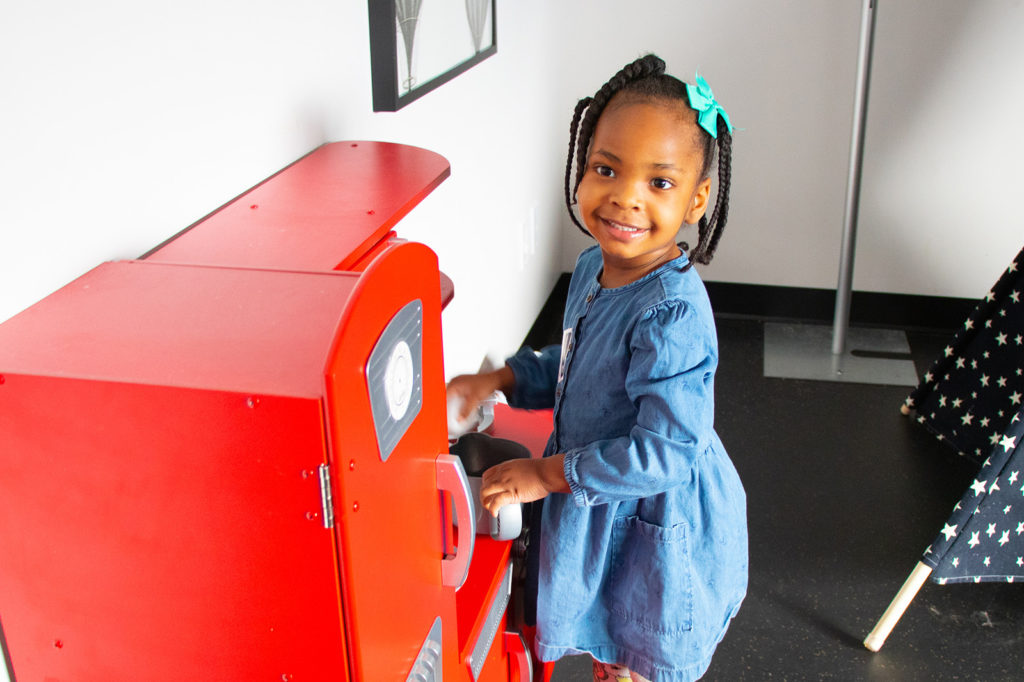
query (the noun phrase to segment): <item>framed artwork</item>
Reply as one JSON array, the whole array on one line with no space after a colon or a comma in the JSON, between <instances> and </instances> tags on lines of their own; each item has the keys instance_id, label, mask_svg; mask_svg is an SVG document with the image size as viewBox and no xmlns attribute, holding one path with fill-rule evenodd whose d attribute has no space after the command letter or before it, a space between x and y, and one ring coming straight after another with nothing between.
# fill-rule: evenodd
<instances>
[{"instance_id":1,"label":"framed artwork","mask_svg":"<svg viewBox=\"0 0 1024 682\"><path fill-rule=\"evenodd\" d=\"M373 111L396 111L496 53L496 0L368 0L373 104Z\"/></svg>"}]
</instances>

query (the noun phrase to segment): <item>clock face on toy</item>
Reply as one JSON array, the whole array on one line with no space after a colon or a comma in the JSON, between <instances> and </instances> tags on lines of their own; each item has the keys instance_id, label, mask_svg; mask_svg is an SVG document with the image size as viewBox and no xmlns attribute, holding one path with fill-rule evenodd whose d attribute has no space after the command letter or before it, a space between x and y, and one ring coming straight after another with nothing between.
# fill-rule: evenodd
<instances>
[{"instance_id":1,"label":"clock face on toy","mask_svg":"<svg viewBox=\"0 0 1024 682\"><path fill-rule=\"evenodd\" d=\"M366 366L366 375L373 418L381 459L386 462L394 448L417 416L422 406L423 395L422 384L422 302L417 299L406 304L388 323L375 344Z\"/></svg>"},{"instance_id":2,"label":"clock face on toy","mask_svg":"<svg viewBox=\"0 0 1024 682\"><path fill-rule=\"evenodd\" d=\"M403 340L396 344L389 358L384 378L385 394L389 411L394 420L401 420L407 412L411 401L414 383L412 354L409 345Z\"/></svg>"}]
</instances>

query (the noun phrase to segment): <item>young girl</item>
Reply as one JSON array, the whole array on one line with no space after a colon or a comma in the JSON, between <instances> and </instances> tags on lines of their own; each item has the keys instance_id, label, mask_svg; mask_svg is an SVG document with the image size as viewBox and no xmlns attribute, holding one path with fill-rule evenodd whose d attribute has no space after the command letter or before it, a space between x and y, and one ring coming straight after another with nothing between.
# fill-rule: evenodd
<instances>
[{"instance_id":1,"label":"young girl","mask_svg":"<svg viewBox=\"0 0 1024 682\"><path fill-rule=\"evenodd\" d=\"M731 125L702 78L692 87L664 73L664 61L651 54L624 67L593 96L579 101L572 120L565 185L566 203L574 223L598 242L580 255L571 281L564 318L563 343L538 352L524 347L498 371L457 377L448 386L449 397L464 399L463 416L496 390L504 391L511 406L554 409L554 428L542 460L514 460L489 469L483 476L482 503L492 513L507 503L545 499L538 537L534 527L531 548L539 546L536 653L544 662L585 651L594 658L594 679L677 681L698 679L706 671L714 650L745 595L747 575L745 498L741 483L713 427L713 380L717 362L716 329L704 286L691 264L710 262L726 221L730 175ZM705 218L716 146L718 151L718 194L710 220ZM698 222L696 247L675 243L681 226Z\"/></svg>"}]
</instances>

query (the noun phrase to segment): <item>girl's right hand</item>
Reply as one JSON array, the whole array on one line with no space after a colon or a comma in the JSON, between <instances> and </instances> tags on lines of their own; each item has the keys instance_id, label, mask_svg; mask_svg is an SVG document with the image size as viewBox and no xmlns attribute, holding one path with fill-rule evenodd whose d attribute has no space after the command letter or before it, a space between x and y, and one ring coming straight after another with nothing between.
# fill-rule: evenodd
<instances>
[{"instance_id":1,"label":"girl's right hand","mask_svg":"<svg viewBox=\"0 0 1024 682\"><path fill-rule=\"evenodd\" d=\"M459 421L465 420L478 406L481 402L491 397L493 393L499 390L506 392L513 390L515 385L515 378L510 368L506 366L494 371L456 376L447 384L447 397L449 404L458 399L462 404L457 417Z\"/></svg>"}]
</instances>

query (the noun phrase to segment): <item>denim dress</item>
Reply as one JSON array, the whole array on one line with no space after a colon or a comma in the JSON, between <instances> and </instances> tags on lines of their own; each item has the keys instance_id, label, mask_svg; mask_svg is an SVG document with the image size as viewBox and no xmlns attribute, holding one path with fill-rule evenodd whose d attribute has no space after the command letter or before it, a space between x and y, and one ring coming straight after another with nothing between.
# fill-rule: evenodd
<instances>
[{"instance_id":1,"label":"denim dress","mask_svg":"<svg viewBox=\"0 0 1024 682\"><path fill-rule=\"evenodd\" d=\"M740 480L713 426L713 381L717 363L717 339L712 312L703 284L684 254L631 284L608 290L600 286L601 252L596 246L582 252L572 277L565 313L563 343L536 352L526 347L507 361L517 380L508 402L517 408L554 408L554 426L544 456L565 453L564 473L572 494L550 494L544 501L540 531L537 612L537 655L550 662L568 654L589 653L602 662L622 664L653 682L694 680L702 676L746 592L748 558L745 496Z\"/></svg>"}]
</instances>

